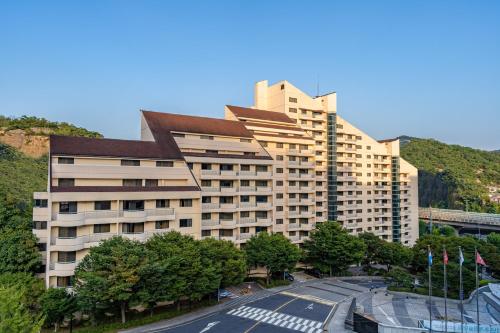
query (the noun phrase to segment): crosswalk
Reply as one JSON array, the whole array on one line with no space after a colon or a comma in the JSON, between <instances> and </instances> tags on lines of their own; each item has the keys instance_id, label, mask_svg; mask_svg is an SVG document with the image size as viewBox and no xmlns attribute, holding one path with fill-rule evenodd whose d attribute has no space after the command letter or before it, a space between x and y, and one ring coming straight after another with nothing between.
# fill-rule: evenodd
<instances>
[{"instance_id":1,"label":"crosswalk","mask_svg":"<svg viewBox=\"0 0 500 333\"><path fill-rule=\"evenodd\" d=\"M269 310L246 306L240 306L239 308L230 310L228 314L261 322L285 328L306 333L319 333L323 331L321 328L322 322L311 320Z\"/></svg>"}]
</instances>

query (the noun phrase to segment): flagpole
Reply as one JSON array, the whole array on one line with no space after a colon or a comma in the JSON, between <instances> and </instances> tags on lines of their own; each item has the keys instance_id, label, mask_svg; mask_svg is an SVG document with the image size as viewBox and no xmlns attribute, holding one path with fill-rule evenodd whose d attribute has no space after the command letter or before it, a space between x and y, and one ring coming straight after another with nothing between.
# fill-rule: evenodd
<instances>
[{"instance_id":1,"label":"flagpole","mask_svg":"<svg viewBox=\"0 0 500 333\"><path fill-rule=\"evenodd\" d=\"M429 332L432 333L432 293L431 274L431 268L432 264L431 260L432 256L430 248L430 245L428 245L428 269L429 289L429 321L430 323L429 328Z\"/></svg>"},{"instance_id":2,"label":"flagpole","mask_svg":"<svg viewBox=\"0 0 500 333\"><path fill-rule=\"evenodd\" d=\"M447 266L446 268L448 259L445 246L443 246L443 258L444 278L444 285L445 311L445 332L448 332L447 329L448 318L447 313Z\"/></svg>"},{"instance_id":3,"label":"flagpole","mask_svg":"<svg viewBox=\"0 0 500 333\"><path fill-rule=\"evenodd\" d=\"M463 291L462 272L462 264L463 264L462 260L463 256L462 251L460 246L459 249L459 270L460 288L459 286L460 291L459 291L461 315L461 333L463 333L464 314L463 311Z\"/></svg>"},{"instance_id":4,"label":"flagpole","mask_svg":"<svg viewBox=\"0 0 500 333\"><path fill-rule=\"evenodd\" d=\"M479 290L478 271L478 266L477 248L475 248L475 264L476 282L476 302L477 320L477 332L481 331L480 330L479 307Z\"/></svg>"}]
</instances>

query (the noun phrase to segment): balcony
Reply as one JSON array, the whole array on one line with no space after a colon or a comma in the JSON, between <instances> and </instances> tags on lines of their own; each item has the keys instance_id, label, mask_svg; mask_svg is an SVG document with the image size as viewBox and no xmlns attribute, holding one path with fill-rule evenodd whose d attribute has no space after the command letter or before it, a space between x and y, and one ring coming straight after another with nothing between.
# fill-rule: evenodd
<instances>
[{"instance_id":1,"label":"balcony","mask_svg":"<svg viewBox=\"0 0 500 333\"><path fill-rule=\"evenodd\" d=\"M235 242L236 240L236 236L218 236L218 239L223 240L225 240Z\"/></svg>"},{"instance_id":2,"label":"balcony","mask_svg":"<svg viewBox=\"0 0 500 333\"><path fill-rule=\"evenodd\" d=\"M272 225L272 221L271 218L258 218L257 217L256 222L259 226L268 226Z\"/></svg>"},{"instance_id":3,"label":"balcony","mask_svg":"<svg viewBox=\"0 0 500 333\"><path fill-rule=\"evenodd\" d=\"M210 227L219 226L219 221L217 220L202 220L201 223L202 227Z\"/></svg>"},{"instance_id":4,"label":"balcony","mask_svg":"<svg viewBox=\"0 0 500 333\"><path fill-rule=\"evenodd\" d=\"M56 251L76 251L80 250L84 248L84 244L88 242L88 235L73 237L60 237L52 238L50 244L51 242L51 250Z\"/></svg>"},{"instance_id":5,"label":"balcony","mask_svg":"<svg viewBox=\"0 0 500 333\"><path fill-rule=\"evenodd\" d=\"M149 220L153 221L158 220L171 220L175 219L175 213L173 208L158 208L154 209L137 210L135 211L128 210L120 211L119 216L129 219L130 218L136 218L142 221L145 220Z\"/></svg>"},{"instance_id":6,"label":"balcony","mask_svg":"<svg viewBox=\"0 0 500 333\"><path fill-rule=\"evenodd\" d=\"M130 240L141 241L141 242L146 240L147 238L147 234L143 232L141 233L124 233L118 234L121 236Z\"/></svg>"},{"instance_id":7,"label":"balcony","mask_svg":"<svg viewBox=\"0 0 500 333\"><path fill-rule=\"evenodd\" d=\"M237 176L237 172L233 170L221 170L220 173L221 176Z\"/></svg>"},{"instance_id":8,"label":"balcony","mask_svg":"<svg viewBox=\"0 0 500 333\"><path fill-rule=\"evenodd\" d=\"M242 241L250 239L253 235L254 234L248 233L240 233L237 238L238 240Z\"/></svg>"},{"instance_id":9,"label":"balcony","mask_svg":"<svg viewBox=\"0 0 500 333\"><path fill-rule=\"evenodd\" d=\"M234 187L221 187L220 190L220 192L225 193L232 193L236 192L236 188Z\"/></svg>"},{"instance_id":10,"label":"balcony","mask_svg":"<svg viewBox=\"0 0 500 333\"><path fill-rule=\"evenodd\" d=\"M269 202L257 202L256 205L257 208L264 209L270 209L272 208L272 204Z\"/></svg>"},{"instance_id":11,"label":"balcony","mask_svg":"<svg viewBox=\"0 0 500 333\"><path fill-rule=\"evenodd\" d=\"M202 210L206 210L217 209L219 208L219 204L217 203L202 203Z\"/></svg>"},{"instance_id":12,"label":"balcony","mask_svg":"<svg viewBox=\"0 0 500 333\"><path fill-rule=\"evenodd\" d=\"M220 189L217 187L201 187L203 193L204 192L220 192Z\"/></svg>"},{"instance_id":13,"label":"balcony","mask_svg":"<svg viewBox=\"0 0 500 333\"><path fill-rule=\"evenodd\" d=\"M256 187L254 186L240 186L239 191L240 192L254 192L256 191Z\"/></svg>"},{"instance_id":14,"label":"balcony","mask_svg":"<svg viewBox=\"0 0 500 333\"><path fill-rule=\"evenodd\" d=\"M272 188L268 186L257 186L256 188L258 193L268 193L272 191Z\"/></svg>"},{"instance_id":15,"label":"balcony","mask_svg":"<svg viewBox=\"0 0 500 333\"><path fill-rule=\"evenodd\" d=\"M220 203L220 208L223 209L229 209L233 210L237 208L237 204L233 203Z\"/></svg>"},{"instance_id":16,"label":"balcony","mask_svg":"<svg viewBox=\"0 0 500 333\"><path fill-rule=\"evenodd\" d=\"M74 261L76 262L60 262L50 263L49 268L49 275L52 276L70 276L74 275L74 271L78 265L79 261Z\"/></svg>"},{"instance_id":17,"label":"balcony","mask_svg":"<svg viewBox=\"0 0 500 333\"><path fill-rule=\"evenodd\" d=\"M202 176L205 175L219 175L219 170L201 170L201 174Z\"/></svg>"},{"instance_id":18,"label":"balcony","mask_svg":"<svg viewBox=\"0 0 500 333\"><path fill-rule=\"evenodd\" d=\"M257 206L256 203L250 202L240 202L239 206L241 207L239 208L253 208Z\"/></svg>"},{"instance_id":19,"label":"balcony","mask_svg":"<svg viewBox=\"0 0 500 333\"><path fill-rule=\"evenodd\" d=\"M249 218L240 218L239 220L239 224L242 225L251 224L255 224L257 219L253 218L247 217Z\"/></svg>"},{"instance_id":20,"label":"balcony","mask_svg":"<svg viewBox=\"0 0 500 333\"><path fill-rule=\"evenodd\" d=\"M288 224L287 229L289 231L299 230L301 227L299 223L290 223L292 224Z\"/></svg>"},{"instance_id":21,"label":"balcony","mask_svg":"<svg viewBox=\"0 0 500 333\"><path fill-rule=\"evenodd\" d=\"M221 220L220 223L221 227L229 227L234 228L236 225L236 221L234 220Z\"/></svg>"}]
</instances>

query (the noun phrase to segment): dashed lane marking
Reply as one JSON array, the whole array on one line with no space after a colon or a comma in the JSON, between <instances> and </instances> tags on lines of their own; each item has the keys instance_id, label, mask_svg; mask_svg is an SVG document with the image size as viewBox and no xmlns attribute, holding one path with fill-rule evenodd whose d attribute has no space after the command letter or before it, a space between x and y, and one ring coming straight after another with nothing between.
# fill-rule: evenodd
<instances>
[{"instance_id":1,"label":"dashed lane marking","mask_svg":"<svg viewBox=\"0 0 500 333\"><path fill-rule=\"evenodd\" d=\"M280 293L280 294L309 301L311 301L322 304L330 306L334 306L338 303L331 301L325 299L310 295L306 295L298 294L286 291L284 291Z\"/></svg>"}]
</instances>

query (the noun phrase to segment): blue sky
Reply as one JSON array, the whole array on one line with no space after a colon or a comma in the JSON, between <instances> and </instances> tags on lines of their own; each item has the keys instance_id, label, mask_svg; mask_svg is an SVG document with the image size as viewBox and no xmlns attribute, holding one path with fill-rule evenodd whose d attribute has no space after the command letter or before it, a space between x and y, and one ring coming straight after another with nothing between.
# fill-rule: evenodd
<instances>
[{"instance_id":1,"label":"blue sky","mask_svg":"<svg viewBox=\"0 0 500 333\"><path fill-rule=\"evenodd\" d=\"M339 114L379 140L404 134L421 137L432 137L443 141L485 149L500 149L500 1L150 1L101 1L1 1L0 6L0 114L12 116L35 115L54 120L71 122L102 133L108 137L139 138L139 108L169 112L222 117L224 104L252 105L253 83L265 79L274 82L285 79L310 94L315 94L319 77L320 93L334 91L338 92Z\"/></svg>"}]
</instances>

